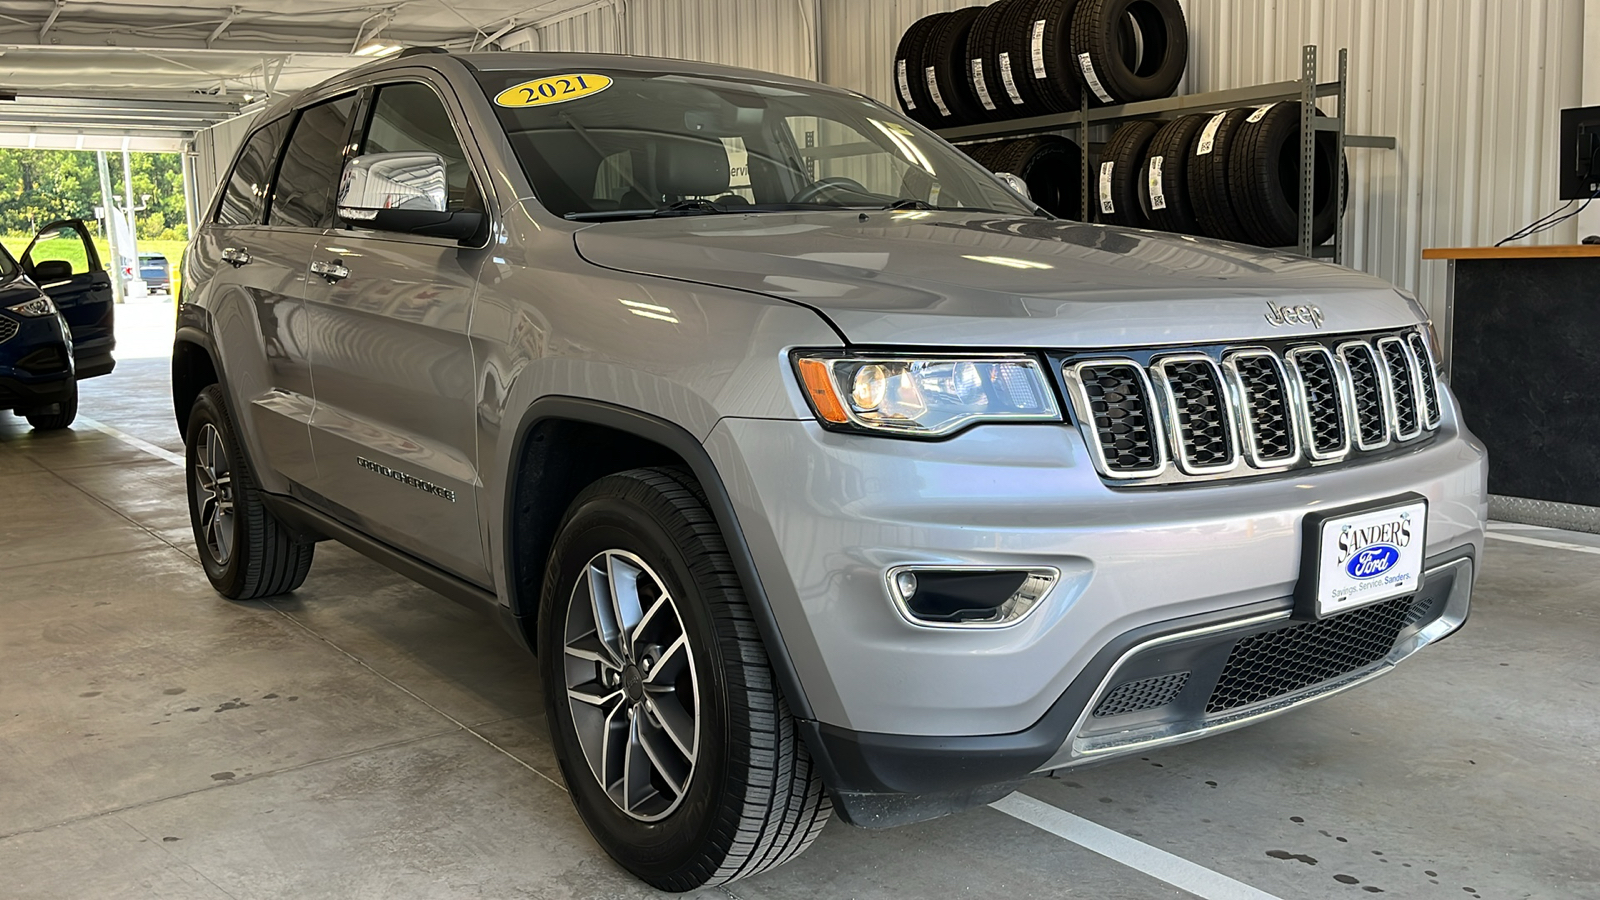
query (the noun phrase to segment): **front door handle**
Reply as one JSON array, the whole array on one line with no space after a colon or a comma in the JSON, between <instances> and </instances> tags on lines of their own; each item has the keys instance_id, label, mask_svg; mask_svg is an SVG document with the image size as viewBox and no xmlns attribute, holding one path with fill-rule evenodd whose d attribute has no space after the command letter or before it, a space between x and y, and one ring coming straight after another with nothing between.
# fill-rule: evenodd
<instances>
[{"instance_id":1,"label":"front door handle","mask_svg":"<svg viewBox=\"0 0 1600 900\"><path fill-rule=\"evenodd\" d=\"M252 257L247 248L241 248L229 247L222 250L221 259L237 268L247 265L252 261Z\"/></svg>"},{"instance_id":2,"label":"front door handle","mask_svg":"<svg viewBox=\"0 0 1600 900\"><path fill-rule=\"evenodd\" d=\"M324 277L330 284L346 279L350 274L350 270L339 261L313 261L310 266L311 273Z\"/></svg>"}]
</instances>

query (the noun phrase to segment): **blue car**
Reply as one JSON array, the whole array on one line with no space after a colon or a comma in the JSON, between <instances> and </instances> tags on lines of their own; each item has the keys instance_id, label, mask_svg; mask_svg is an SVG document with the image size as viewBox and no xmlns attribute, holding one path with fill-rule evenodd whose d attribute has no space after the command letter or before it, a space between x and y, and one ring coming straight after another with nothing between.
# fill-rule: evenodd
<instances>
[{"instance_id":1,"label":"blue car","mask_svg":"<svg viewBox=\"0 0 1600 900\"><path fill-rule=\"evenodd\" d=\"M0 246L0 410L12 409L38 430L66 429L75 418L78 404L77 381L110 373L114 367L114 301L110 275L104 269L84 223L80 219L53 223L42 230L18 261Z\"/></svg>"}]
</instances>

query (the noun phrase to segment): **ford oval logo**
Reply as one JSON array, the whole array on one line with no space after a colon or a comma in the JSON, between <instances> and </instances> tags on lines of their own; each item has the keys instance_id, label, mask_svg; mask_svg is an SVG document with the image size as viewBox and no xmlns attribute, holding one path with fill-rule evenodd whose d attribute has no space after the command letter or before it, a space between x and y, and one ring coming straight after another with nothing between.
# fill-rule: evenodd
<instances>
[{"instance_id":1,"label":"ford oval logo","mask_svg":"<svg viewBox=\"0 0 1600 900\"><path fill-rule=\"evenodd\" d=\"M1354 579L1369 579L1384 574L1399 561L1400 551L1397 547L1387 544L1373 544L1359 551L1348 560L1345 566L1348 574Z\"/></svg>"}]
</instances>

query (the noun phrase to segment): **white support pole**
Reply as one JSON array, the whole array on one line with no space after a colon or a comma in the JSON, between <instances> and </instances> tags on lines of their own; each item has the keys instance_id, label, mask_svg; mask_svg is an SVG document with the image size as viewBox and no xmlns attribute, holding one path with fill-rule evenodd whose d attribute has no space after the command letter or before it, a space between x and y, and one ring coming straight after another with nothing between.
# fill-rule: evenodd
<instances>
[{"instance_id":1,"label":"white support pole","mask_svg":"<svg viewBox=\"0 0 1600 900\"><path fill-rule=\"evenodd\" d=\"M120 303L124 302L124 285L122 277L122 264L117 237L116 210L115 198L112 190L106 151L96 151L101 197L104 233L110 258L106 260L111 276L115 302Z\"/></svg>"},{"instance_id":2,"label":"white support pole","mask_svg":"<svg viewBox=\"0 0 1600 900\"><path fill-rule=\"evenodd\" d=\"M130 283L138 281L142 274L138 255L137 216L131 172L131 156L124 141L123 158L123 172L129 246L124 249L125 257L131 267ZM135 285L136 291L142 290Z\"/></svg>"}]
</instances>

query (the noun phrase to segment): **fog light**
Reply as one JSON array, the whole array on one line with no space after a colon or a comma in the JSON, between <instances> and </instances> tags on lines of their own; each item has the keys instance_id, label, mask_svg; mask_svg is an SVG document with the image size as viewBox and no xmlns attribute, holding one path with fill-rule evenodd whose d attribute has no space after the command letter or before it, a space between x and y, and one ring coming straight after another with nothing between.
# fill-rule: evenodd
<instances>
[{"instance_id":1,"label":"fog light","mask_svg":"<svg viewBox=\"0 0 1600 900\"><path fill-rule=\"evenodd\" d=\"M1009 626L1018 622L1039 605L1059 578L1059 572L1052 568L943 568L908 566L891 569L888 578L891 595L902 615L914 624L933 627L989 628Z\"/></svg>"}]
</instances>

